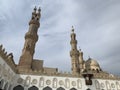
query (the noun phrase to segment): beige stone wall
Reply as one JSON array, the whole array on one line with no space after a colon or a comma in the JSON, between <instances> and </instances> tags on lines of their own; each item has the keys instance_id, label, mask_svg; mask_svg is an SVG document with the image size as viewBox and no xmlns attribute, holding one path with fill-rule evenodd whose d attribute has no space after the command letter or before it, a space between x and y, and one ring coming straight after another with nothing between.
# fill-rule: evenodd
<instances>
[{"instance_id":1,"label":"beige stone wall","mask_svg":"<svg viewBox=\"0 0 120 90\"><path fill-rule=\"evenodd\" d=\"M59 71L57 70L59 69L55 68L44 67L44 73L51 74L57 73Z\"/></svg>"},{"instance_id":2,"label":"beige stone wall","mask_svg":"<svg viewBox=\"0 0 120 90\"><path fill-rule=\"evenodd\" d=\"M35 58L32 62L32 70L37 70L38 71L43 70L43 60L36 60Z\"/></svg>"}]
</instances>

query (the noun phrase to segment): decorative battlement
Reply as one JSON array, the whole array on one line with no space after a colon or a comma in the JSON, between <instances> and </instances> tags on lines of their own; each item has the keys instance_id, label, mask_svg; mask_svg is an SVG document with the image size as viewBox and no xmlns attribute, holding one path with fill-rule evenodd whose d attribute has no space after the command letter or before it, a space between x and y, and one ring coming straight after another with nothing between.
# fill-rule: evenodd
<instances>
[{"instance_id":1,"label":"decorative battlement","mask_svg":"<svg viewBox=\"0 0 120 90\"><path fill-rule=\"evenodd\" d=\"M7 50L6 52L4 47L3 49L3 45L0 45L0 55L7 64L11 67L14 72L17 72L16 67L16 65L13 58L13 54L11 53L7 54Z\"/></svg>"}]
</instances>

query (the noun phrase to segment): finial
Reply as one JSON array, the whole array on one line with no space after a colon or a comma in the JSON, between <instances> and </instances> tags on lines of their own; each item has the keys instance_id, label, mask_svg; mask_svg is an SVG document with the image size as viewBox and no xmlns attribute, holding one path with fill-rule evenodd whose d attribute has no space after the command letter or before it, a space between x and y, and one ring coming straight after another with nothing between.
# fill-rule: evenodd
<instances>
[{"instance_id":1,"label":"finial","mask_svg":"<svg viewBox=\"0 0 120 90\"><path fill-rule=\"evenodd\" d=\"M34 11L35 13L37 9L35 5Z\"/></svg>"},{"instance_id":2,"label":"finial","mask_svg":"<svg viewBox=\"0 0 120 90\"><path fill-rule=\"evenodd\" d=\"M41 8L39 6L38 12L41 12Z\"/></svg>"},{"instance_id":3,"label":"finial","mask_svg":"<svg viewBox=\"0 0 120 90\"><path fill-rule=\"evenodd\" d=\"M72 31L74 34L74 27L72 25Z\"/></svg>"}]
</instances>

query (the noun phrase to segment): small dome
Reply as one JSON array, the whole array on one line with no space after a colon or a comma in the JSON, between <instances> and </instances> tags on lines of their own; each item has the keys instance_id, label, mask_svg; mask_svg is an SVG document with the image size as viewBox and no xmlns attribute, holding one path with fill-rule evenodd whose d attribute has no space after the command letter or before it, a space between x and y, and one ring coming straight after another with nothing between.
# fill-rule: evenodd
<instances>
[{"instance_id":1,"label":"small dome","mask_svg":"<svg viewBox=\"0 0 120 90\"><path fill-rule=\"evenodd\" d=\"M101 71L100 67L97 61L93 59L89 58L85 63L86 69L87 70L100 71Z\"/></svg>"},{"instance_id":2,"label":"small dome","mask_svg":"<svg viewBox=\"0 0 120 90\"><path fill-rule=\"evenodd\" d=\"M98 66L99 68L99 65L97 61L93 59L89 58L86 62L87 65L92 66Z\"/></svg>"}]
</instances>

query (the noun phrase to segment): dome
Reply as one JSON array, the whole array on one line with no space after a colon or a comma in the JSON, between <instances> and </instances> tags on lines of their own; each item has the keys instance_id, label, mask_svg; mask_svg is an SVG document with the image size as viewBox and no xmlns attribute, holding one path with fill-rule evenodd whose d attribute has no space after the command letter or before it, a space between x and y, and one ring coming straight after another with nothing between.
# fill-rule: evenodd
<instances>
[{"instance_id":1,"label":"dome","mask_svg":"<svg viewBox=\"0 0 120 90\"><path fill-rule=\"evenodd\" d=\"M101 71L101 69L97 61L93 59L89 58L85 63L86 70L99 71Z\"/></svg>"},{"instance_id":2,"label":"dome","mask_svg":"<svg viewBox=\"0 0 120 90\"><path fill-rule=\"evenodd\" d=\"M87 65L92 66L98 66L99 68L99 65L97 61L93 59L89 58L86 62Z\"/></svg>"}]
</instances>

